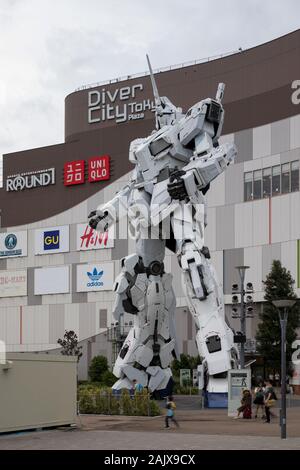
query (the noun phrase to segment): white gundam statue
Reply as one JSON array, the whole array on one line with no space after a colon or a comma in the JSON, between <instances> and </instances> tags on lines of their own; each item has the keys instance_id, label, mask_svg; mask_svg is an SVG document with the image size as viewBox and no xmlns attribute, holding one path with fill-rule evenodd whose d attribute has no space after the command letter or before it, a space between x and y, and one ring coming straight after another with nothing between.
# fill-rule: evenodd
<instances>
[{"instance_id":1,"label":"white gundam statue","mask_svg":"<svg viewBox=\"0 0 300 470\"><path fill-rule=\"evenodd\" d=\"M147 55L155 101L156 129L149 137L136 139L130 144L129 159L135 166L130 183L117 193L113 199L88 215L90 226L100 232L107 231L110 226L120 220L121 213L129 215L129 225L134 228L136 239L136 252L122 259L122 270L116 279L114 286L116 300L113 312L116 322L126 313L132 314L134 318L133 325L122 347L113 369L114 375L120 379L114 384L113 389L131 388L134 380L153 391L165 390L172 376L170 365L177 353L174 319L176 300L172 286L172 275L164 271L165 247L176 253L182 273L182 282L188 306L196 324L197 332L196 339L198 350L204 366L208 391L213 389L214 382L238 364L238 352L233 340L233 332L227 323L224 310L223 294L211 262L209 249L204 244L204 229L207 224L205 194L209 189L210 183L232 163L237 152L233 144L218 144L225 115L222 102L225 85L220 82L215 99L207 98L197 103L184 114L181 109L174 106L167 97L159 96L151 66Z\"/></svg>"}]
</instances>

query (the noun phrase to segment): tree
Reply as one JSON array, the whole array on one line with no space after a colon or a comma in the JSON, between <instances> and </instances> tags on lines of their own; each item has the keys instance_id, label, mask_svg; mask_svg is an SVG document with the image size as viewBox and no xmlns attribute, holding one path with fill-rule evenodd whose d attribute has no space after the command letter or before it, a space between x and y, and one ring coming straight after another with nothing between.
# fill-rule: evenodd
<instances>
[{"instance_id":1,"label":"tree","mask_svg":"<svg viewBox=\"0 0 300 470\"><path fill-rule=\"evenodd\" d=\"M106 357L101 355L97 356L95 356L92 360L89 369L89 376L91 381L94 382L101 382L102 380L102 376L107 370L108 372L108 362Z\"/></svg>"},{"instance_id":2,"label":"tree","mask_svg":"<svg viewBox=\"0 0 300 470\"><path fill-rule=\"evenodd\" d=\"M59 339L58 338L57 343L61 345L62 348L61 353L62 355L73 356L77 356L78 363L82 355L82 346L78 346L78 338L75 332L71 330L67 331L66 329L65 332L63 339Z\"/></svg>"},{"instance_id":3,"label":"tree","mask_svg":"<svg viewBox=\"0 0 300 470\"><path fill-rule=\"evenodd\" d=\"M180 359L175 359L172 363L172 372L174 376L179 376L180 372L180 369L192 369L190 370L197 369L197 364L201 364L201 360L199 355L195 357L188 355L184 354L180 354Z\"/></svg>"},{"instance_id":4,"label":"tree","mask_svg":"<svg viewBox=\"0 0 300 470\"><path fill-rule=\"evenodd\" d=\"M280 370L281 350L281 332L278 311L272 304L272 300L291 299L297 299L293 286L295 282L292 277L290 272L286 268L282 266L280 260L274 260L270 272L263 283L265 287L265 293L264 298L266 302L263 306L262 313L259 314L261 322L258 326L256 337L258 344L258 352L265 357L266 365L276 371ZM287 356L287 362L291 360L292 351L291 347L292 343L297 337L296 330L299 326L300 320L300 311L299 306L297 303L289 312L286 335Z\"/></svg>"}]
</instances>

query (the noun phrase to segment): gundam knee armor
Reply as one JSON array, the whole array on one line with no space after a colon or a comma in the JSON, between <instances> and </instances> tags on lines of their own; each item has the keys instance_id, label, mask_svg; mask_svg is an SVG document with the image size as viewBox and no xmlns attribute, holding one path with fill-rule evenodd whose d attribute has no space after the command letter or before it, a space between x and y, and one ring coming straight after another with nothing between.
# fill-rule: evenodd
<instances>
[{"instance_id":1,"label":"gundam knee armor","mask_svg":"<svg viewBox=\"0 0 300 470\"><path fill-rule=\"evenodd\" d=\"M114 384L113 389L131 388L134 379L152 391L166 388L172 374L169 366L175 355L175 343L174 330L172 326L173 315L175 310L175 298L172 286L172 275L165 273L163 263L154 260L145 268L142 258L136 254L128 256L122 260L122 270L115 282L114 289L117 295L113 313L116 320L125 312L134 315L134 325L129 332L114 366L113 374L120 379Z\"/></svg>"},{"instance_id":2,"label":"gundam knee armor","mask_svg":"<svg viewBox=\"0 0 300 470\"><path fill-rule=\"evenodd\" d=\"M204 358L209 376L225 372L234 367L234 362L237 356L237 352L232 350L233 340L233 332L225 321L223 297L217 281L216 274L210 260L210 256L208 248L204 246L200 251L190 240L182 244L181 254L179 256L179 261L183 270L183 283L189 308L193 316L198 329L196 340L198 349L200 356Z\"/></svg>"}]
</instances>

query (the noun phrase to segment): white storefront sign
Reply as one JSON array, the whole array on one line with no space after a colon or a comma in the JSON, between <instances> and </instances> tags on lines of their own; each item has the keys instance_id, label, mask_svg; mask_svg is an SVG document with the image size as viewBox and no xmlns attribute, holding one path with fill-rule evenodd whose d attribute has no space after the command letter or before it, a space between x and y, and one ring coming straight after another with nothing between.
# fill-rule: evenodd
<instances>
[{"instance_id":1,"label":"white storefront sign","mask_svg":"<svg viewBox=\"0 0 300 470\"><path fill-rule=\"evenodd\" d=\"M77 232L76 241L77 251L82 251L95 249L114 248L114 226L111 226L108 231L103 233L99 233L91 228L88 224L77 224Z\"/></svg>"},{"instance_id":2,"label":"white storefront sign","mask_svg":"<svg viewBox=\"0 0 300 470\"><path fill-rule=\"evenodd\" d=\"M34 295L57 294L68 293L70 289L69 286L69 266L58 266L60 267L38 268L34 269Z\"/></svg>"},{"instance_id":3,"label":"white storefront sign","mask_svg":"<svg viewBox=\"0 0 300 470\"><path fill-rule=\"evenodd\" d=\"M6 233L0 233L0 258L5 257L22 257L27 256L27 231L23 231L15 232L11 231Z\"/></svg>"},{"instance_id":4,"label":"white storefront sign","mask_svg":"<svg viewBox=\"0 0 300 470\"><path fill-rule=\"evenodd\" d=\"M18 270L16 271L0 271L0 298L6 297L10 297L27 296L27 270Z\"/></svg>"},{"instance_id":5,"label":"white storefront sign","mask_svg":"<svg viewBox=\"0 0 300 470\"><path fill-rule=\"evenodd\" d=\"M77 265L77 292L101 291L106 290L112 290L114 279L114 262L98 262L91 264Z\"/></svg>"},{"instance_id":6,"label":"white storefront sign","mask_svg":"<svg viewBox=\"0 0 300 470\"><path fill-rule=\"evenodd\" d=\"M63 253L69 251L69 226L56 226L58 227L53 227L35 230L35 254L46 254Z\"/></svg>"},{"instance_id":7,"label":"white storefront sign","mask_svg":"<svg viewBox=\"0 0 300 470\"><path fill-rule=\"evenodd\" d=\"M88 123L91 124L112 120L117 123L120 123L132 120L143 119L145 116L145 110L153 111L155 107L153 101L149 99L140 100L138 96L139 92L143 91L143 84L139 83L134 85L117 88L113 91L107 90L103 88L100 90L92 90L88 92ZM115 104L116 100L120 102L118 105Z\"/></svg>"},{"instance_id":8,"label":"white storefront sign","mask_svg":"<svg viewBox=\"0 0 300 470\"><path fill-rule=\"evenodd\" d=\"M54 184L55 184L55 171L54 167L49 169L21 173L13 175L7 176L6 183L6 191L21 191L25 189L32 189L32 188L48 186Z\"/></svg>"}]
</instances>

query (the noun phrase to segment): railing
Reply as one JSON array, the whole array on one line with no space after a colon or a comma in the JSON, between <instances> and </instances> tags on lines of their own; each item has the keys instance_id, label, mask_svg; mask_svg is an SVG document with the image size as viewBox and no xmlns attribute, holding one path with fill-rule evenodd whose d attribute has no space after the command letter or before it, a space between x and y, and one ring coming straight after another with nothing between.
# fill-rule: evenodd
<instances>
[{"instance_id":1,"label":"railing","mask_svg":"<svg viewBox=\"0 0 300 470\"><path fill-rule=\"evenodd\" d=\"M204 58L173 65L168 66L155 69L152 71L155 73L165 72L199 64L208 62L241 52L242 52L241 47L240 49ZM149 70L144 72L137 73L130 75L124 76L112 79L80 86L74 91L76 92L96 87L120 82L127 80L132 79L143 77L149 75Z\"/></svg>"}]
</instances>

